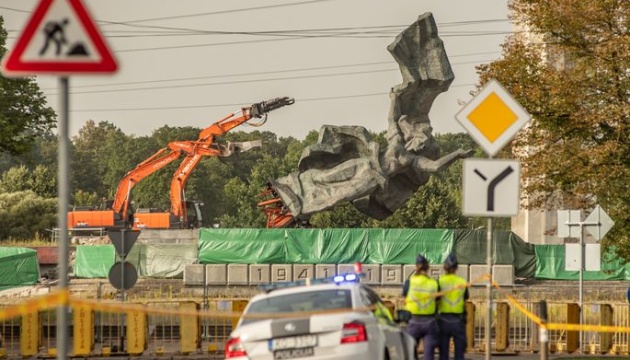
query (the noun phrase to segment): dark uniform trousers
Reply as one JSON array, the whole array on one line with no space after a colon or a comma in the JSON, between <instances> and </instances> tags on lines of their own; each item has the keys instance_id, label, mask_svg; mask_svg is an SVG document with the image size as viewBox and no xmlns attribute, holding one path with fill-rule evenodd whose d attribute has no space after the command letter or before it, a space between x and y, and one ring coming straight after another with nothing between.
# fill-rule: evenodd
<instances>
[{"instance_id":1,"label":"dark uniform trousers","mask_svg":"<svg viewBox=\"0 0 630 360\"><path fill-rule=\"evenodd\" d=\"M420 340L423 339L423 360L434 360L435 348L439 346L439 332L435 315L413 315L407 326L407 332L415 339L417 344L419 344Z\"/></svg>"},{"instance_id":2,"label":"dark uniform trousers","mask_svg":"<svg viewBox=\"0 0 630 360\"><path fill-rule=\"evenodd\" d=\"M441 313L439 323L440 360L448 360L450 338L453 338L454 346L454 360L464 360L464 355L466 348L466 333L465 314L455 314Z\"/></svg>"}]
</instances>

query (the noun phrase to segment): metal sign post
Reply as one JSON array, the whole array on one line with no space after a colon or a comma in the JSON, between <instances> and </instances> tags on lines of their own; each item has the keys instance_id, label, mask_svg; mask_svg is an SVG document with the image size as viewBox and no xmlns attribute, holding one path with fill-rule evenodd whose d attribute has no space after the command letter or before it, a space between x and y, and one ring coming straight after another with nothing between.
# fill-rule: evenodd
<instances>
[{"instance_id":1,"label":"metal sign post","mask_svg":"<svg viewBox=\"0 0 630 360\"><path fill-rule=\"evenodd\" d=\"M68 271L69 263L69 246L67 212L69 207L70 167L69 125L69 82L68 77L60 77L59 85L60 91L59 116L58 163L58 226L60 230L60 235L58 251L59 261L59 287L61 291L69 291ZM68 314L69 306L65 303L57 307L57 327L56 344L59 360L64 359L68 353L69 343L68 323L69 318Z\"/></svg>"},{"instance_id":2,"label":"metal sign post","mask_svg":"<svg viewBox=\"0 0 630 360\"><path fill-rule=\"evenodd\" d=\"M584 228L588 229L597 241L601 240L612 227L615 223L601 207L597 205L584 221L581 221L581 211L577 210L566 210L558 211L557 237L572 237L576 233L572 231L572 227L579 227L579 291L580 325L584 325L583 292L584 294L583 274L586 262L585 253ZM583 351L584 337L584 333L581 329L579 333L580 346L580 350Z\"/></svg>"},{"instance_id":3,"label":"metal sign post","mask_svg":"<svg viewBox=\"0 0 630 360\"><path fill-rule=\"evenodd\" d=\"M1 69L3 74L8 77L20 77L44 74L59 75L60 96L58 126L58 201L57 216L60 234L58 251L59 263L59 291L69 293L68 269L69 265L69 247L67 214L69 205L70 187L69 96L69 85L68 76L73 74L112 73L118 69L117 63L86 8L80 0L41 0L23 29L14 46L3 58ZM57 307L56 359L61 360L67 359L69 346L68 317L69 306L67 301ZM65 41L57 43L56 52L50 44L54 41L53 33L47 30L49 26L55 26L59 29L57 34Z\"/></svg>"},{"instance_id":4,"label":"metal sign post","mask_svg":"<svg viewBox=\"0 0 630 360\"><path fill-rule=\"evenodd\" d=\"M486 354L485 359L487 360L491 359L491 337L492 315L492 299L493 295L492 286L493 272L492 268L493 262L493 234L494 218L490 217L488 218L487 241L486 255L487 257L487 272L489 276L487 287L487 309L485 323L485 340L486 344L485 348Z\"/></svg>"},{"instance_id":5,"label":"metal sign post","mask_svg":"<svg viewBox=\"0 0 630 360\"><path fill-rule=\"evenodd\" d=\"M121 323L119 336L120 336L119 352L124 352L125 346L125 325L126 317L124 312L120 314L121 318ZM124 252L120 255L124 261L127 255L125 244L125 229L121 229L121 246ZM121 266L121 284L125 284L125 266ZM125 285L121 289L121 303L125 304Z\"/></svg>"},{"instance_id":6,"label":"metal sign post","mask_svg":"<svg viewBox=\"0 0 630 360\"><path fill-rule=\"evenodd\" d=\"M463 107L456 115L457 121L466 129L469 134L484 150L488 156L489 160L469 159L464 160L463 181L463 203L462 214L469 216L488 216L487 243L487 273L489 277L487 285L487 309L485 325L485 360L491 360L492 339L491 332L492 323L493 271L493 237L494 217L518 215L519 205L520 165L518 161L492 160L493 156L516 135L519 130L530 120L531 115L521 107L515 99L495 80L491 79L470 102ZM480 190L485 188L485 192Z\"/></svg>"}]
</instances>

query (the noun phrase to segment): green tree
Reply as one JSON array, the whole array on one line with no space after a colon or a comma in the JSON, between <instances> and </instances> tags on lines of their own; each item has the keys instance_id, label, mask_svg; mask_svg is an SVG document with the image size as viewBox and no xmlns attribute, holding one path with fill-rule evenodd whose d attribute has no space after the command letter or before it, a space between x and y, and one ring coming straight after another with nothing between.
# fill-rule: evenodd
<instances>
[{"instance_id":1,"label":"green tree","mask_svg":"<svg viewBox=\"0 0 630 360\"><path fill-rule=\"evenodd\" d=\"M224 200L224 212L219 216L218 221L222 227L265 227L266 220L263 212L256 204L264 199L259 196L266 189L268 180L277 178L285 175L297 168L297 164L300 155L307 143L317 141L316 132L314 140L299 141L291 137L279 139L271 133L263 133L263 150L256 161L251 168L246 179L238 178L232 178L224 187L221 196Z\"/></svg>"},{"instance_id":2,"label":"green tree","mask_svg":"<svg viewBox=\"0 0 630 360\"><path fill-rule=\"evenodd\" d=\"M251 196L252 192L247 183L239 178L234 177L226 183L221 194L224 199L224 206L221 214L207 226L211 226L216 223L225 228L241 228L264 227L264 217L262 213L256 206L256 198Z\"/></svg>"},{"instance_id":3,"label":"green tree","mask_svg":"<svg viewBox=\"0 0 630 360\"><path fill-rule=\"evenodd\" d=\"M614 246L618 254L626 260L630 260L630 163L630 62L630 2L626 0L594 0L590 1L570 0L513 0L510 5L514 20L531 34L537 34L537 40L517 34L509 38L503 46L503 59L478 68L482 85L492 77L502 83L526 110L533 115L533 122L513 141L513 152L521 159L524 191L529 194L529 208L561 208L588 209L599 203L617 223L604 243Z\"/></svg>"},{"instance_id":4,"label":"green tree","mask_svg":"<svg viewBox=\"0 0 630 360\"><path fill-rule=\"evenodd\" d=\"M16 155L28 152L33 145L41 135L50 133L56 126L54 111L48 106L45 98L34 78L19 78L11 79L0 76L0 129L0 152L5 152ZM0 15L0 59L8 53L5 47L7 32L4 28L4 19Z\"/></svg>"},{"instance_id":5,"label":"green tree","mask_svg":"<svg viewBox=\"0 0 630 360\"><path fill-rule=\"evenodd\" d=\"M12 168L2 174L0 178L0 192L4 192L9 193L32 190L38 195L47 198L56 197L57 193L56 184L56 170L42 165L38 165L32 170L23 165Z\"/></svg>"},{"instance_id":6,"label":"green tree","mask_svg":"<svg viewBox=\"0 0 630 360\"><path fill-rule=\"evenodd\" d=\"M37 238L49 238L50 234L49 230L55 226L57 218L57 200L52 198L44 198L31 191L19 191L21 192L4 193L0 193L0 239L16 239L21 240Z\"/></svg>"},{"instance_id":7,"label":"green tree","mask_svg":"<svg viewBox=\"0 0 630 360\"><path fill-rule=\"evenodd\" d=\"M73 139L72 164L72 171L73 187L75 192L79 190L90 193L96 193L102 196L108 193L110 184L105 181L112 179L112 172L121 177L124 173L116 164L123 158L131 157L125 150L124 145L127 138L121 130L109 122L103 121L97 124L92 120L88 120Z\"/></svg>"},{"instance_id":8,"label":"green tree","mask_svg":"<svg viewBox=\"0 0 630 360\"><path fill-rule=\"evenodd\" d=\"M328 211L325 211L314 215L309 221L312 226L316 228L357 228L372 227L373 224L368 216L360 212L349 202L345 202Z\"/></svg>"},{"instance_id":9,"label":"green tree","mask_svg":"<svg viewBox=\"0 0 630 360\"><path fill-rule=\"evenodd\" d=\"M37 165L33 170L30 175L30 188L37 194L45 198L57 198L57 169L49 166Z\"/></svg>"},{"instance_id":10,"label":"green tree","mask_svg":"<svg viewBox=\"0 0 630 360\"><path fill-rule=\"evenodd\" d=\"M28 190L30 183L30 172L25 165L20 165L12 168L3 173L0 182L0 192L9 193Z\"/></svg>"}]
</instances>

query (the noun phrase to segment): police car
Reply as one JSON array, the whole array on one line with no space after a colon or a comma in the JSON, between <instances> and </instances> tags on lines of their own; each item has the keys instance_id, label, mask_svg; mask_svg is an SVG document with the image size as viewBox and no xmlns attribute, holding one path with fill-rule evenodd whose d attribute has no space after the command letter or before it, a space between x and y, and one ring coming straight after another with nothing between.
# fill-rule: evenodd
<instances>
[{"instance_id":1,"label":"police car","mask_svg":"<svg viewBox=\"0 0 630 360\"><path fill-rule=\"evenodd\" d=\"M266 289L266 293L254 296L248 304L225 346L225 358L234 360L257 359L266 359L275 360L305 358L310 359L380 359L416 359L416 347L415 340L400 328L379 296L370 288L358 282L359 277L355 274L347 274L320 281L285 285L279 288L270 287Z\"/></svg>"}]
</instances>

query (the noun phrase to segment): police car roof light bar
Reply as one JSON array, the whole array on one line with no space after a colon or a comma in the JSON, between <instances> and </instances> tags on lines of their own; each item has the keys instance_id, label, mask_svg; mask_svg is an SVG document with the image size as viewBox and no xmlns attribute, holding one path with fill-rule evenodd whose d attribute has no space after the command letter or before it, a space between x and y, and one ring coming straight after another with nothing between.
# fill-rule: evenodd
<instances>
[{"instance_id":1,"label":"police car roof light bar","mask_svg":"<svg viewBox=\"0 0 630 360\"><path fill-rule=\"evenodd\" d=\"M359 283L361 278L365 277L365 273L346 273L324 278L317 278L313 279L309 278L290 282L282 282L263 284L259 285L259 288L267 293L278 289L319 284L333 283L336 284Z\"/></svg>"}]
</instances>

